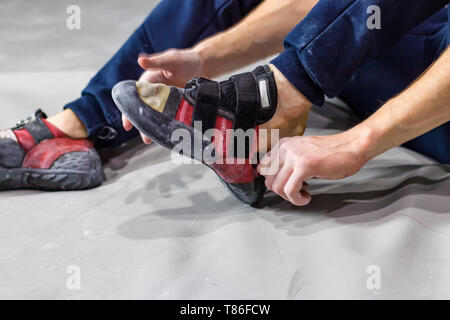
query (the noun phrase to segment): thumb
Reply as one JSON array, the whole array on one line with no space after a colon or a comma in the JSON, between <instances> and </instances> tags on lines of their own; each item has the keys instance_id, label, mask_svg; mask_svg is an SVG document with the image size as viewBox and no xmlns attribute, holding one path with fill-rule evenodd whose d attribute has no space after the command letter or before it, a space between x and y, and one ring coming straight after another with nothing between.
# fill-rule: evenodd
<instances>
[{"instance_id":1,"label":"thumb","mask_svg":"<svg viewBox=\"0 0 450 320\"><path fill-rule=\"evenodd\" d=\"M142 55L138 58L138 62L140 66L144 69L158 69L173 70L177 68L181 62L180 57L180 53L176 50L171 49L167 51L160 53L148 55Z\"/></svg>"}]
</instances>

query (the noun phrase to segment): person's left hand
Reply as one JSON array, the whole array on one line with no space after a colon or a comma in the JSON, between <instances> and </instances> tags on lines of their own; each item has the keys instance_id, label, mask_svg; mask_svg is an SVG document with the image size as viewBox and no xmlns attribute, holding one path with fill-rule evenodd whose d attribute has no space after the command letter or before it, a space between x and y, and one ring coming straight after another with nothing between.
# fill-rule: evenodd
<instances>
[{"instance_id":1,"label":"person's left hand","mask_svg":"<svg viewBox=\"0 0 450 320\"><path fill-rule=\"evenodd\" d=\"M267 188L273 191L294 205L301 206L307 205L311 200L311 195L306 191L307 185L306 181L312 178L316 178L332 180L343 179L356 173L368 160L363 148L363 144L358 139L354 139L347 131L343 133L329 136L300 136L281 139L277 145L263 158L257 168L258 172L266 177L265 183Z\"/></svg>"},{"instance_id":2,"label":"person's left hand","mask_svg":"<svg viewBox=\"0 0 450 320\"><path fill-rule=\"evenodd\" d=\"M197 77L204 74L203 67L203 62L197 48L190 49L171 49L163 52L151 54L144 54L139 57L138 62L141 67L146 70L141 76L139 80L152 83L163 83L172 86L184 87L187 82L192 78ZM133 127L130 121L122 114L122 120L123 126L126 131L130 131ZM140 133L142 139L145 144L150 144L151 140L142 133Z\"/></svg>"}]
</instances>

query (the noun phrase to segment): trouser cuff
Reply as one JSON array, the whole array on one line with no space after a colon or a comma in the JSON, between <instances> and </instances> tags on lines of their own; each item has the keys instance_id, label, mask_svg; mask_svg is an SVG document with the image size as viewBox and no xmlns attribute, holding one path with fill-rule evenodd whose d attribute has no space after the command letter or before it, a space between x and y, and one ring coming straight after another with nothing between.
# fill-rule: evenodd
<instances>
[{"instance_id":1,"label":"trouser cuff","mask_svg":"<svg viewBox=\"0 0 450 320\"><path fill-rule=\"evenodd\" d=\"M300 62L296 52L295 48L288 48L282 53L273 60L272 59L271 64L275 65L280 72L304 95L307 99L315 105L320 106L324 105L324 94L320 87L316 85L304 68Z\"/></svg>"}]
</instances>

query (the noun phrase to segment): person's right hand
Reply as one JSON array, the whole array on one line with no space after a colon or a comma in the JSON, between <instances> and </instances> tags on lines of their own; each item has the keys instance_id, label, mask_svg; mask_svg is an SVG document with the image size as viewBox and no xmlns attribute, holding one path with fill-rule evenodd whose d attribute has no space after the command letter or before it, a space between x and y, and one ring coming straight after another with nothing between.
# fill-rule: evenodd
<instances>
[{"instance_id":1,"label":"person's right hand","mask_svg":"<svg viewBox=\"0 0 450 320\"><path fill-rule=\"evenodd\" d=\"M143 54L139 57L138 62L141 67L146 70L141 76L139 81L144 81L152 83L163 83L172 86L184 87L187 82L192 78L202 76L202 71L203 65L198 52L194 49L171 49L163 52L149 55ZM122 114L122 120L124 129L127 131L131 130L133 126L129 120ZM148 144L152 143L150 139L141 133L141 136L144 143Z\"/></svg>"}]
</instances>

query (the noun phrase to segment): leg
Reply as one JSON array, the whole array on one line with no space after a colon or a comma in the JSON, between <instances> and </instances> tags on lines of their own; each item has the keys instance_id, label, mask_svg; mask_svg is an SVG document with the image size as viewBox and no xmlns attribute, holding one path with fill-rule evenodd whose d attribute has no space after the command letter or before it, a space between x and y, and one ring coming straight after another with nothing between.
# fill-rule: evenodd
<instances>
[{"instance_id":1,"label":"leg","mask_svg":"<svg viewBox=\"0 0 450 320\"><path fill-rule=\"evenodd\" d=\"M301 23L287 37L285 43L287 50L275 59L271 67L259 67L250 74L240 74L220 83L201 79L190 82L184 90L156 85L141 86L132 82L120 83L113 92L119 107L135 126L153 140L169 149L177 148L171 136L179 128L195 138L196 134L211 128L219 132L223 138L215 136L209 145L207 139L200 141L207 152L213 149L215 154L220 153L220 158L228 157L233 148L228 149L228 142L233 141L234 136L227 140L228 135L225 131L229 128L245 130L250 129L273 129L289 127L292 120L308 113L311 102L321 105L325 95L336 96L350 80L353 74L372 57L378 57L389 52L392 48L406 33L445 6L446 0L431 2L399 0L394 4L388 0L379 0L375 2L384 14L384 24L382 30L369 30L366 26L368 7L372 4L365 0L349 0L336 2L330 0L319 3ZM206 159L189 148L182 153L201 161L214 170L235 196L247 203L254 204L261 198L263 191L261 179L255 177L249 164L243 167L233 163L224 167L215 165L214 157ZM244 159L248 159L249 144L245 144ZM192 129L199 120L202 124L202 130ZM245 140L250 142L258 140L258 134L253 134L254 139ZM334 58L330 58L330 52L338 52ZM286 136L296 132L288 130ZM279 174L289 175L289 170ZM216 139L222 142L215 146ZM145 113L145 117L140 116L140 112Z\"/></svg>"},{"instance_id":2,"label":"leg","mask_svg":"<svg viewBox=\"0 0 450 320\"><path fill-rule=\"evenodd\" d=\"M83 91L82 97L66 105L64 111L49 119L39 110L34 118L27 119L15 128L0 131L0 190L6 189L31 188L49 190L77 190L95 187L102 183L103 177L101 162L92 142L96 142L96 147L117 145L135 136L138 131L126 132L122 127L121 116L111 97L111 89L118 82L125 79L138 79L142 72L137 62L138 55L143 52L152 53L173 47L182 48L191 46L196 42L210 35L226 29L237 22L258 4L261 0L163 0L117 53L97 74Z\"/></svg>"},{"instance_id":3,"label":"leg","mask_svg":"<svg viewBox=\"0 0 450 320\"><path fill-rule=\"evenodd\" d=\"M402 91L430 66L439 56L448 45L450 34L447 12L444 8L403 38L389 55L379 60L371 60L357 71L349 83L339 96L360 116L364 118L375 112L382 104ZM406 147L424 154L443 163L450 163L450 123L447 123L405 144Z\"/></svg>"},{"instance_id":4,"label":"leg","mask_svg":"<svg viewBox=\"0 0 450 320\"><path fill-rule=\"evenodd\" d=\"M102 145L117 145L136 136L136 131L127 132L122 128L121 115L111 97L111 89L119 81L129 79L138 79L142 72L137 62L140 53L154 53L170 48L184 48L189 47L204 38L228 28L236 23L256 6L261 0L165 0L160 3L109 62L96 74L82 93L82 97L66 105L64 109L71 109L73 113L67 111L49 120L56 125L73 125L76 137L81 137L86 134L93 140L98 142ZM77 119L81 121L86 130L80 130L80 124Z\"/></svg>"},{"instance_id":5,"label":"leg","mask_svg":"<svg viewBox=\"0 0 450 320\"><path fill-rule=\"evenodd\" d=\"M306 96L313 103L319 105L323 104L325 94L330 97L334 97L340 93L360 66L364 64L369 58L377 58L389 53L392 48L406 33L444 7L449 2L445 0L428 1L416 0L399 0L394 2L390 0L347 0L339 1L325 0L318 3L304 20L296 26L286 38L284 42L286 50L272 62L300 92ZM379 9L381 16L381 29L369 29L366 24L371 15L369 7L374 5Z\"/></svg>"},{"instance_id":6,"label":"leg","mask_svg":"<svg viewBox=\"0 0 450 320\"><path fill-rule=\"evenodd\" d=\"M394 6L390 0L379 0L375 2L381 10L383 25L381 30L371 30L366 25L368 17L367 8L374 3L366 0L347 0L336 3L332 1L323 1L314 7L309 14L285 39L286 50L273 61L271 66L277 86L278 96L278 105L274 117L268 122L261 125L263 129L280 128L281 137L297 135L303 132L311 102L321 106L325 94L331 97L336 96L345 86L359 67L364 65L373 57L380 57L391 51L393 46L410 30L445 6L447 0L440 0L431 2L401 0ZM398 17L403 17L400 25ZM332 57L331 52L337 53Z\"/></svg>"}]
</instances>

